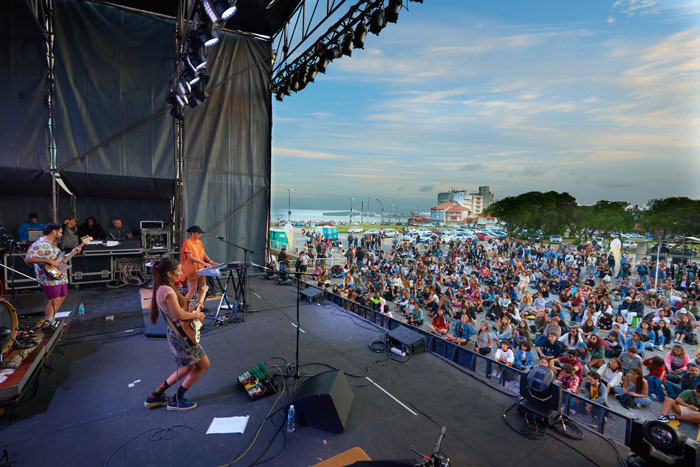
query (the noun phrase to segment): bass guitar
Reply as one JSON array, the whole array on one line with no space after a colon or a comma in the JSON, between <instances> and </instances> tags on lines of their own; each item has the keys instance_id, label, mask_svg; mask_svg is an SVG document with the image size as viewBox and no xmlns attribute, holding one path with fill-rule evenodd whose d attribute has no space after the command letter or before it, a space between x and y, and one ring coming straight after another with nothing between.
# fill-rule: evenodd
<instances>
[{"instance_id":1,"label":"bass guitar","mask_svg":"<svg viewBox=\"0 0 700 467\"><path fill-rule=\"evenodd\" d=\"M71 267L71 265L67 264L70 260L78 251L80 249L93 240L93 238L89 236L81 237L81 243L68 254L61 252L56 259L59 263L58 267L50 264L45 264L44 267L47 274L53 278L59 280L64 278L67 272Z\"/></svg>"},{"instance_id":2,"label":"bass guitar","mask_svg":"<svg viewBox=\"0 0 700 467\"><path fill-rule=\"evenodd\" d=\"M200 343L200 331L203 325L203 321L199 319L192 319L190 320L181 320L180 323L179 330L182 335L187 338L191 345L195 345ZM199 311L203 305L208 290L208 286L204 286L199 294L198 299L195 305L195 312Z\"/></svg>"}]
</instances>

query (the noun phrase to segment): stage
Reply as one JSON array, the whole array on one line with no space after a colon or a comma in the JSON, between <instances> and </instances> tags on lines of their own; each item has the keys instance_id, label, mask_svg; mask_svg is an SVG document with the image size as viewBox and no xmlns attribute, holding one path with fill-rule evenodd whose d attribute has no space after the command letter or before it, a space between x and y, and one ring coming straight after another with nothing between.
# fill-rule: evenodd
<instances>
[{"instance_id":1,"label":"stage","mask_svg":"<svg viewBox=\"0 0 700 467\"><path fill-rule=\"evenodd\" d=\"M235 378L259 362L282 367L295 359L295 288L253 277L250 282L253 313L245 313L245 322L207 329L201 341L213 365L186 396L200 405L195 411L183 413L142 407L144 399L175 367L164 339L147 339L143 334L143 321L138 288L103 290L99 293L80 292L89 314L70 323L50 361L53 371L43 371L37 380L36 393L2 416L0 451L7 448L10 460L18 466L42 465L49 459L56 465L104 465L108 457L110 466L226 465L244 451L253 439L258 428L276 400L276 395L252 403ZM251 465L255 462L278 466L311 466L357 445L373 459L419 459L410 449L429 454L444 424L448 431L442 446L454 466L508 466L575 465L619 465L616 451L606 442L588 430L584 440L574 441L552 435L534 442L512 431L505 425L502 412L516 400L514 395L427 353L404 359L390 353L373 353L367 345L383 336L384 330L332 305L301 302L301 361L304 378L328 370L326 364L346 371L355 398L343 434L335 434L304 426L292 434L277 429L286 421L285 407L290 403L294 378L286 378L286 390L251 449L236 465ZM204 434L214 417L251 416L244 434ZM159 432L157 428L174 427L175 431Z\"/></svg>"}]
</instances>

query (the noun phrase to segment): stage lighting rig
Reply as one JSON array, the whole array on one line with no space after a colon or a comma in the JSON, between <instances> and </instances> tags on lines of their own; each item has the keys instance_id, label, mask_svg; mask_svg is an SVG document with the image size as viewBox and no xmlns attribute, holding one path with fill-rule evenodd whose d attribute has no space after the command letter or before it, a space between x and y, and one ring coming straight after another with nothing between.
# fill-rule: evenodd
<instances>
[{"instance_id":1,"label":"stage lighting rig","mask_svg":"<svg viewBox=\"0 0 700 467\"><path fill-rule=\"evenodd\" d=\"M368 32L367 27L362 20L357 26L355 30L354 35L353 44L355 48L364 49L364 43Z\"/></svg>"},{"instance_id":2,"label":"stage lighting rig","mask_svg":"<svg viewBox=\"0 0 700 467\"><path fill-rule=\"evenodd\" d=\"M520 393L521 399L519 403L519 410L525 411L536 414L545 419L548 425L552 426L558 422L561 417L559 410L563 394L562 384L554 378L554 374L547 366L537 365L527 374L527 377L521 377L520 382Z\"/></svg>"},{"instance_id":3,"label":"stage lighting rig","mask_svg":"<svg viewBox=\"0 0 700 467\"><path fill-rule=\"evenodd\" d=\"M352 31L348 31L345 36L343 40L342 47L342 54L347 56L351 56L353 51L354 43L354 34Z\"/></svg>"},{"instance_id":4,"label":"stage lighting rig","mask_svg":"<svg viewBox=\"0 0 700 467\"><path fill-rule=\"evenodd\" d=\"M387 21L385 11L382 7L373 11L371 16L370 25L370 32L378 36L387 24Z\"/></svg>"},{"instance_id":5,"label":"stage lighting rig","mask_svg":"<svg viewBox=\"0 0 700 467\"><path fill-rule=\"evenodd\" d=\"M206 14L213 23L221 20L226 20L232 17L237 12L236 0L202 0L202 6Z\"/></svg>"},{"instance_id":6,"label":"stage lighting rig","mask_svg":"<svg viewBox=\"0 0 700 467\"><path fill-rule=\"evenodd\" d=\"M630 438L630 448L634 454L628 458L627 465L631 467L642 467L663 466L696 467L700 459L700 443L681 434L667 424L657 420L641 422L634 419L632 423Z\"/></svg>"}]
</instances>

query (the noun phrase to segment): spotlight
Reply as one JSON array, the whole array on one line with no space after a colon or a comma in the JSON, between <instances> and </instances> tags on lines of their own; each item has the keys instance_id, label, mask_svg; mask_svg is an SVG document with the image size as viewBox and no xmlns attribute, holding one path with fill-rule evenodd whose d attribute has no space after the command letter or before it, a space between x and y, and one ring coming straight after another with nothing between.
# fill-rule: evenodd
<instances>
[{"instance_id":1,"label":"spotlight","mask_svg":"<svg viewBox=\"0 0 700 467\"><path fill-rule=\"evenodd\" d=\"M354 37L353 44L355 48L364 49L364 44L367 33L367 28L364 22L360 22L357 26L354 33Z\"/></svg>"},{"instance_id":2,"label":"spotlight","mask_svg":"<svg viewBox=\"0 0 700 467\"><path fill-rule=\"evenodd\" d=\"M174 105L177 101L176 96L178 95L177 94L171 91L166 97L165 100L167 104Z\"/></svg>"},{"instance_id":3,"label":"spotlight","mask_svg":"<svg viewBox=\"0 0 700 467\"><path fill-rule=\"evenodd\" d=\"M202 0L202 5L206 14L211 20L212 22L216 22L220 20L227 20L237 12L236 1L226 0Z\"/></svg>"},{"instance_id":4,"label":"spotlight","mask_svg":"<svg viewBox=\"0 0 700 467\"><path fill-rule=\"evenodd\" d=\"M291 91L298 92L300 89L300 83L297 81L296 76L295 74L291 79L290 82L290 87Z\"/></svg>"},{"instance_id":5,"label":"spotlight","mask_svg":"<svg viewBox=\"0 0 700 467\"><path fill-rule=\"evenodd\" d=\"M550 426L555 425L561 416L559 409L561 403L563 392L561 383L555 379L552 371L547 367L540 365L536 365L527 375L527 377L521 377L520 384L520 392L521 400L519 404L519 408L536 414L544 418Z\"/></svg>"},{"instance_id":6,"label":"spotlight","mask_svg":"<svg viewBox=\"0 0 700 467\"><path fill-rule=\"evenodd\" d=\"M186 69L183 73L183 77L186 82L191 86L199 82L200 81L200 77L190 69Z\"/></svg>"},{"instance_id":7,"label":"spotlight","mask_svg":"<svg viewBox=\"0 0 700 467\"><path fill-rule=\"evenodd\" d=\"M386 10L386 20L389 22L395 23L398 21L399 15L402 5L402 0L390 0Z\"/></svg>"},{"instance_id":8,"label":"spotlight","mask_svg":"<svg viewBox=\"0 0 700 467\"><path fill-rule=\"evenodd\" d=\"M378 36L381 31L387 24L386 17L384 9L378 9L372 12L370 24L370 32Z\"/></svg>"},{"instance_id":9,"label":"spotlight","mask_svg":"<svg viewBox=\"0 0 700 467\"><path fill-rule=\"evenodd\" d=\"M206 22L199 27L195 32L196 35L199 40L205 47L209 47L217 43L219 40L217 33L214 31L212 23Z\"/></svg>"},{"instance_id":10,"label":"spotlight","mask_svg":"<svg viewBox=\"0 0 700 467\"><path fill-rule=\"evenodd\" d=\"M184 79L180 79L177 83L178 90L179 94L185 96L191 92L191 87L189 83Z\"/></svg>"},{"instance_id":11,"label":"spotlight","mask_svg":"<svg viewBox=\"0 0 700 467\"><path fill-rule=\"evenodd\" d=\"M191 47L190 52L186 56L186 60L189 66L196 72L200 70L205 67L207 63L202 47L198 45L195 47Z\"/></svg>"},{"instance_id":12,"label":"spotlight","mask_svg":"<svg viewBox=\"0 0 700 467\"><path fill-rule=\"evenodd\" d=\"M322 72L320 73L325 73L330 60L324 56L323 56L318 59L316 66L317 71Z\"/></svg>"},{"instance_id":13,"label":"spotlight","mask_svg":"<svg viewBox=\"0 0 700 467\"><path fill-rule=\"evenodd\" d=\"M197 100L201 103L204 103L208 97L203 80L200 80L197 84L192 87L192 94L193 98Z\"/></svg>"},{"instance_id":14,"label":"spotlight","mask_svg":"<svg viewBox=\"0 0 700 467\"><path fill-rule=\"evenodd\" d=\"M339 58L342 56L342 52L338 46L337 45L333 45L332 47L326 50L325 55L326 58L331 61L335 59Z\"/></svg>"},{"instance_id":15,"label":"spotlight","mask_svg":"<svg viewBox=\"0 0 700 467\"><path fill-rule=\"evenodd\" d=\"M307 84L308 67L306 65L302 65L299 69L296 74L296 80L299 84L299 90L301 90L305 88Z\"/></svg>"},{"instance_id":16,"label":"spotlight","mask_svg":"<svg viewBox=\"0 0 700 467\"><path fill-rule=\"evenodd\" d=\"M351 57L354 44L354 35L352 31L349 31L345 36L343 40L342 47L342 54L349 56Z\"/></svg>"},{"instance_id":17,"label":"spotlight","mask_svg":"<svg viewBox=\"0 0 700 467\"><path fill-rule=\"evenodd\" d=\"M201 78L201 82L205 85L207 85L209 83L210 79L210 75L205 68L204 70L200 71L199 76Z\"/></svg>"},{"instance_id":18,"label":"spotlight","mask_svg":"<svg viewBox=\"0 0 700 467\"><path fill-rule=\"evenodd\" d=\"M657 420L641 422L633 420L630 436L630 448L634 454L628 459L628 466L642 467L675 465L680 466L697 466L700 458L700 445L697 441L688 438L665 423Z\"/></svg>"},{"instance_id":19,"label":"spotlight","mask_svg":"<svg viewBox=\"0 0 700 467\"><path fill-rule=\"evenodd\" d=\"M287 78L284 82L282 86L282 90L286 96L291 94L291 83L290 78Z\"/></svg>"},{"instance_id":20,"label":"spotlight","mask_svg":"<svg viewBox=\"0 0 700 467\"><path fill-rule=\"evenodd\" d=\"M282 90L278 90L276 94L276 100L282 102L285 95L283 91Z\"/></svg>"},{"instance_id":21,"label":"spotlight","mask_svg":"<svg viewBox=\"0 0 700 467\"><path fill-rule=\"evenodd\" d=\"M314 82L318 72L317 66L314 64L309 67L309 68L307 76L307 81L310 82Z\"/></svg>"},{"instance_id":22,"label":"spotlight","mask_svg":"<svg viewBox=\"0 0 700 467\"><path fill-rule=\"evenodd\" d=\"M181 107L177 106L173 106L173 107L170 112L170 115L177 120L184 121L184 113Z\"/></svg>"}]
</instances>

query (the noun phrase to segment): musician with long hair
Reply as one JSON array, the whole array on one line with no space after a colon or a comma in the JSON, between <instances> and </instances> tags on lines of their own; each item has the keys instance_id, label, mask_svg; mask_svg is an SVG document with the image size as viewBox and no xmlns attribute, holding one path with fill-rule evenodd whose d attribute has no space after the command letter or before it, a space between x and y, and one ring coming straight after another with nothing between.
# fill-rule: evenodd
<instances>
[{"instance_id":1,"label":"musician with long hair","mask_svg":"<svg viewBox=\"0 0 700 467\"><path fill-rule=\"evenodd\" d=\"M204 319L204 313L188 304L188 300L174 288L174 284L179 281L182 275L182 267L179 262L171 258L163 258L153 266L153 296L151 308L151 322L155 324L161 312L168 323L167 338L168 345L177 365L177 370L170 375L144 402L145 407L150 408L167 405L167 410L185 411L195 409L198 404L185 398L186 391L193 386L210 367L210 362L201 345L197 344L193 345L176 329L181 320ZM185 378L176 394L169 398L165 395L165 391L183 377Z\"/></svg>"}]
</instances>

